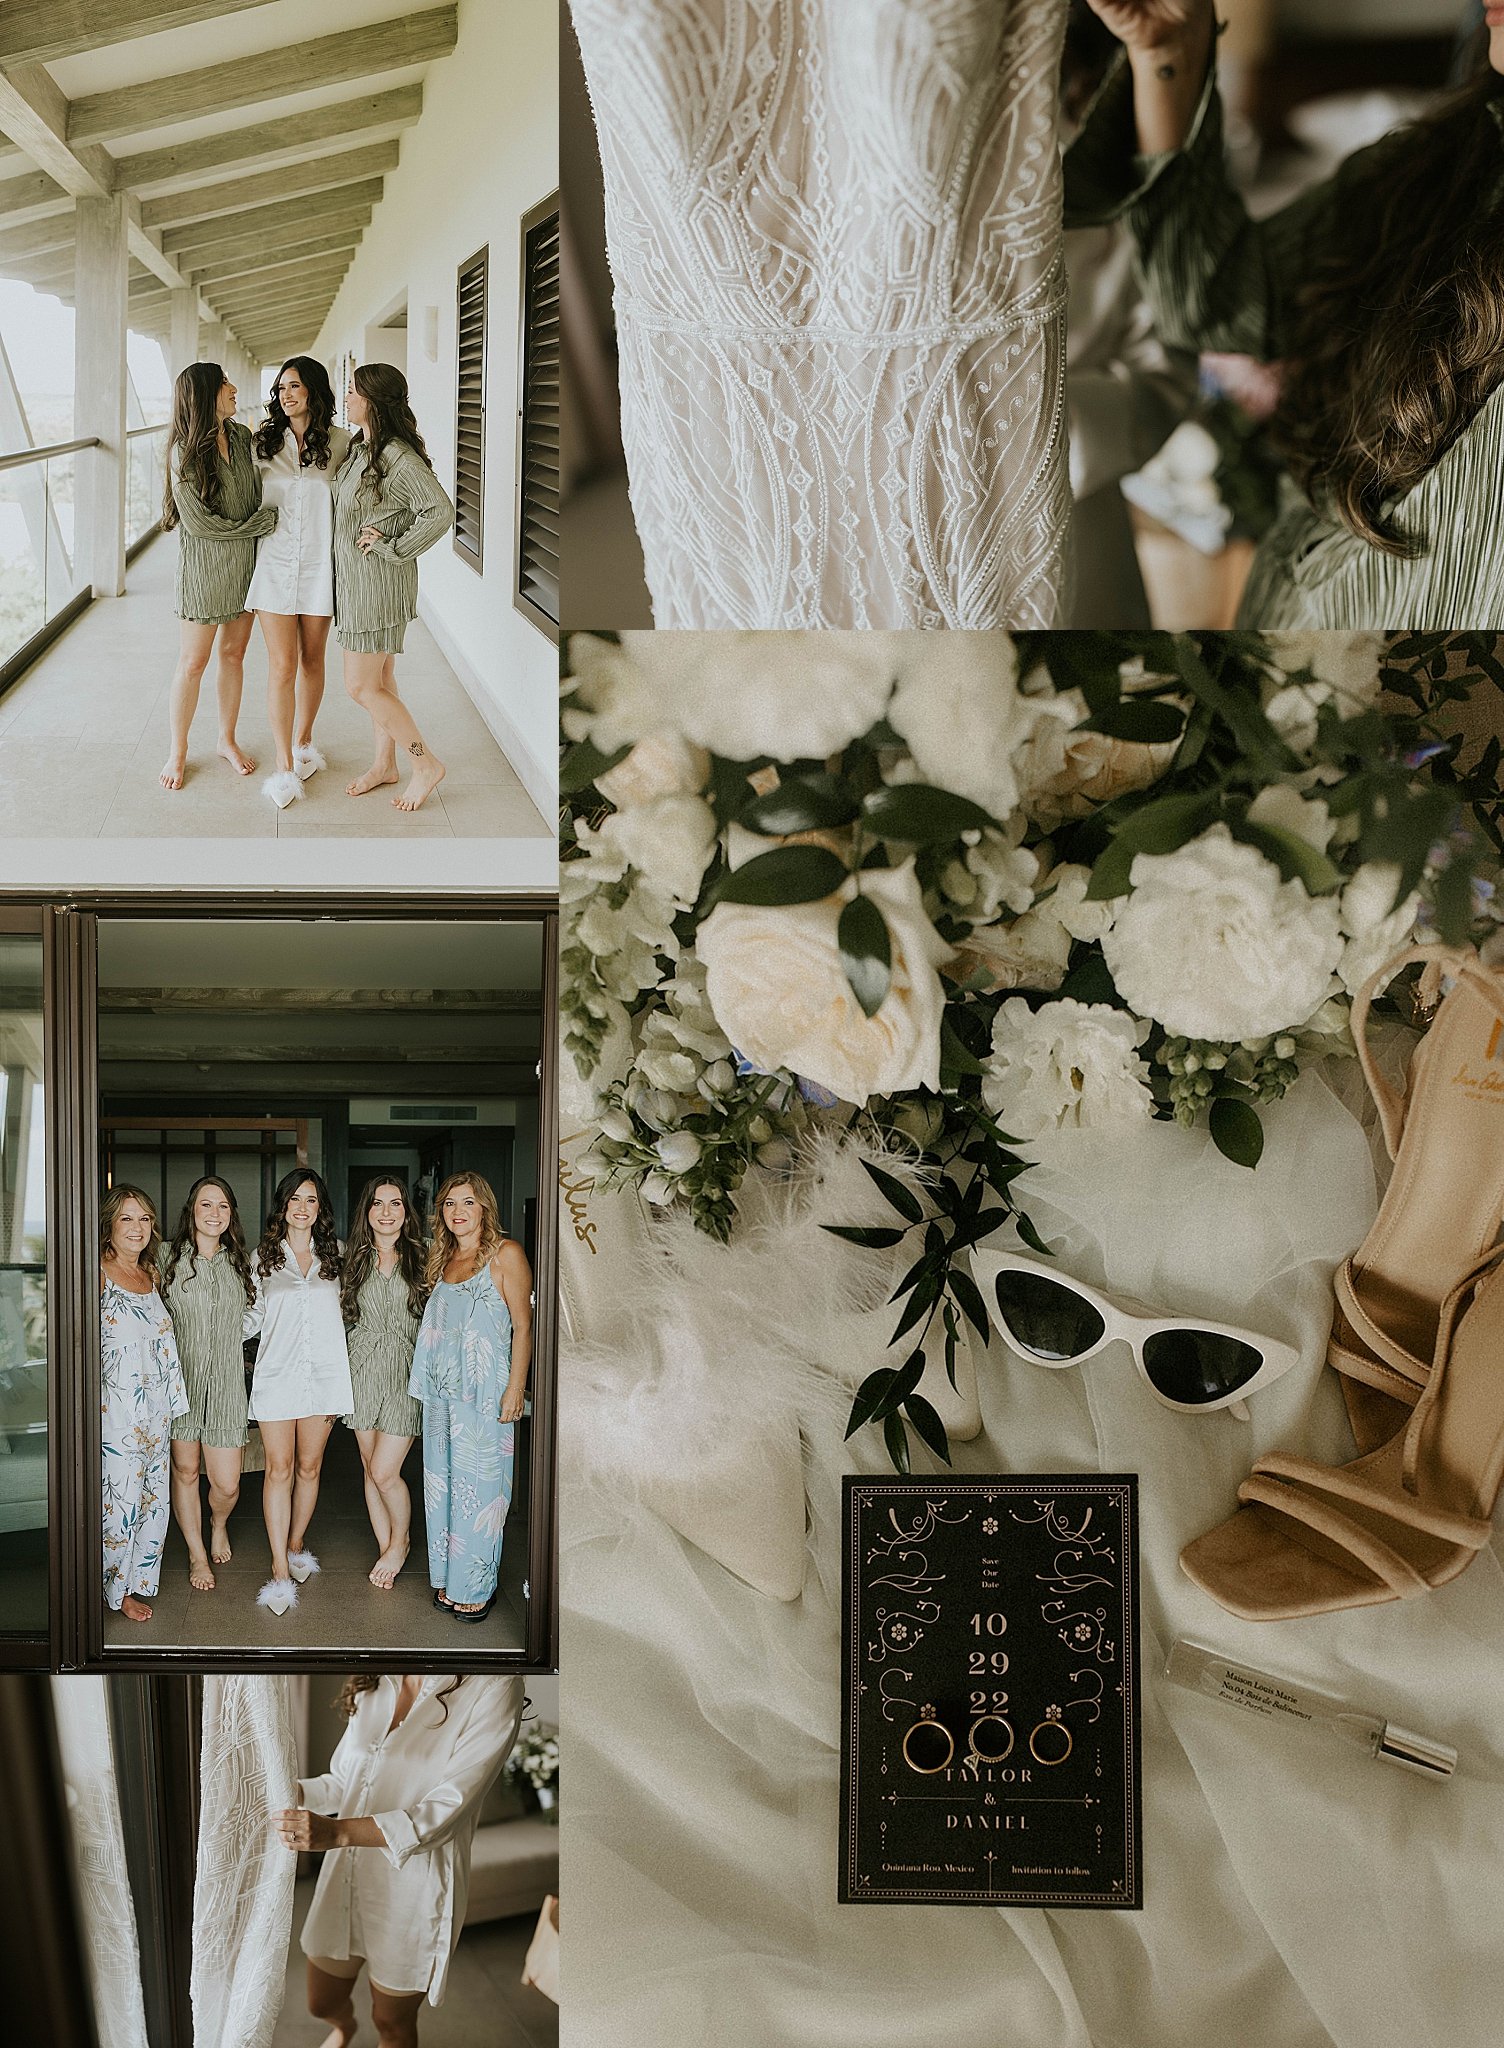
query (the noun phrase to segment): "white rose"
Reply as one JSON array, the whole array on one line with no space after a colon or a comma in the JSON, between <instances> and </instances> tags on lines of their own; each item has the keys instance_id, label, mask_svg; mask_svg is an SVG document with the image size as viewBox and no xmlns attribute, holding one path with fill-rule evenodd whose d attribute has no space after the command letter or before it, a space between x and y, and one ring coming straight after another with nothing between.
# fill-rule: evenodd
<instances>
[{"instance_id":1,"label":"white rose","mask_svg":"<svg viewBox=\"0 0 1504 2048\"><path fill-rule=\"evenodd\" d=\"M1178 741L1148 744L1118 740L1079 728L1089 711L1081 692L1073 690L1039 701L1041 714L1030 737L1015 757L1025 807L1030 816L1048 825L1087 814L1094 807L1123 792L1145 788L1170 767Z\"/></svg>"},{"instance_id":2,"label":"white rose","mask_svg":"<svg viewBox=\"0 0 1504 2048\"><path fill-rule=\"evenodd\" d=\"M1117 990L1135 1012L1155 1018L1173 1033L1199 1039L1231 1041L1268 1035L1303 1023L1327 997L1342 947L1335 899L1312 899L1298 881L1282 882L1278 869L1253 847L1234 841L1225 825L1217 824L1172 854L1135 856L1131 870L1132 893L1117 907L1113 924L1100 941Z\"/></svg>"},{"instance_id":3,"label":"white rose","mask_svg":"<svg viewBox=\"0 0 1504 2048\"><path fill-rule=\"evenodd\" d=\"M1012 637L1003 631L916 632L902 637L902 657L887 720L907 744L922 779L973 800L1000 822L1018 807L1020 787L1014 758L1049 711L1050 698L1027 698L1019 691L1017 655Z\"/></svg>"},{"instance_id":4,"label":"white rose","mask_svg":"<svg viewBox=\"0 0 1504 2048\"><path fill-rule=\"evenodd\" d=\"M1317 710L1321 704L1335 701L1340 717L1351 718L1375 702L1379 692L1379 663L1386 636L1375 632L1273 632L1264 636L1267 655L1274 669L1283 677L1310 670L1312 681L1275 683L1264 705L1266 715L1289 747L1304 754L1314 744L1317 734Z\"/></svg>"},{"instance_id":5,"label":"white rose","mask_svg":"<svg viewBox=\"0 0 1504 2048\"><path fill-rule=\"evenodd\" d=\"M1148 1120L1153 1110L1148 1068L1137 1052L1150 1027L1119 1009L1062 998L1032 1011L1021 997L1005 1002L993 1023L993 1050L982 1085L984 1098L1008 1134L1024 1141L1061 1128L1099 1127Z\"/></svg>"},{"instance_id":6,"label":"white rose","mask_svg":"<svg viewBox=\"0 0 1504 2048\"><path fill-rule=\"evenodd\" d=\"M1348 939L1337 970L1345 988L1354 995L1410 939L1422 901L1418 892L1412 892L1396 905L1395 898L1402 872L1394 863L1372 862L1360 867L1342 891L1340 907L1341 926Z\"/></svg>"},{"instance_id":7,"label":"white rose","mask_svg":"<svg viewBox=\"0 0 1504 2048\"><path fill-rule=\"evenodd\" d=\"M1042 887L1049 892L1037 908L1055 918L1073 939L1088 941L1099 939L1113 921L1113 907L1110 902L1086 900L1092 872L1084 864L1063 863L1051 871Z\"/></svg>"},{"instance_id":8,"label":"white rose","mask_svg":"<svg viewBox=\"0 0 1504 2048\"><path fill-rule=\"evenodd\" d=\"M569 737L580 740L588 736L602 753L608 754L643 737L662 723L656 694L649 679L621 646L591 633L571 633L565 654L571 672L562 685L566 701L562 721Z\"/></svg>"},{"instance_id":9,"label":"white rose","mask_svg":"<svg viewBox=\"0 0 1504 2048\"><path fill-rule=\"evenodd\" d=\"M709 776L709 756L675 732L665 730L647 735L616 767L596 777L596 788L620 811L666 796L700 793Z\"/></svg>"},{"instance_id":10,"label":"white rose","mask_svg":"<svg viewBox=\"0 0 1504 2048\"><path fill-rule=\"evenodd\" d=\"M669 724L693 743L723 757L742 761L765 754L784 761L829 756L869 730L884 713L897 663L896 636L880 632L824 631L793 633L782 631L634 631L623 634L624 648L645 679L656 706L656 722Z\"/></svg>"},{"instance_id":11,"label":"white rose","mask_svg":"<svg viewBox=\"0 0 1504 2048\"><path fill-rule=\"evenodd\" d=\"M1334 824L1324 800L1303 798L1295 788L1282 784L1273 784L1260 791L1250 806L1247 815L1252 823L1285 831L1303 840L1324 854L1333 836Z\"/></svg>"},{"instance_id":12,"label":"white rose","mask_svg":"<svg viewBox=\"0 0 1504 2048\"><path fill-rule=\"evenodd\" d=\"M1082 864L1066 863L1054 869L1040 885L1040 896L1028 911L1010 924L975 928L959 948L952 972L960 978L979 971L985 975L989 993L1012 987L1049 992L1059 987L1068 969L1072 940L1097 940L1113 919L1111 904L1085 901L1091 871Z\"/></svg>"},{"instance_id":13,"label":"white rose","mask_svg":"<svg viewBox=\"0 0 1504 2048\"><path fill-rule=\"evenodd\" d=\"M867 1019L852 993L841 965L837 935L840 911L856 892L855 877L821 902L789 906L718 905L702 923L696 938L711 1006L728 1039L761 1069L790 1071L826 1087L842 1099L859 1105L873 1095L939 1085L939 1038L944 995L936 969L951 954L925 914L912 859L896 869L864 871L860 889L882 912L890 934L892 985L874 1017Z\"/></svg>"},{"instance_id":14,"label":"white rose","mask_svg":"<svg viewBox=\"0 0 1504 2048\"><path fill-rule=\"evenodd\" d=\"M616 855L622 864L638 870L652 887L683 908L694 904L716 840L715 817L709 805L696 795L663 796L609 815L595 832L582 825L578 836L593 858Z\"/></svg>"}]
</instances>

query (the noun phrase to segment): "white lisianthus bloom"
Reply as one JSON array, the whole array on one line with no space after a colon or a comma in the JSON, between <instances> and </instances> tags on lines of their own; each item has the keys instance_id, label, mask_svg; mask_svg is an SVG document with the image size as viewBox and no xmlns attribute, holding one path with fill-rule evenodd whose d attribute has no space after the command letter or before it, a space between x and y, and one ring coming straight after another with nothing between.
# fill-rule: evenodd
<instances>
[{"instance_id":1,"label":"white lisianthus bloom","mask_svg":"<svg viewBox=\"0 0 1504 2048\"><path fill-rule=\"evenodd\" d=\"M596 830L582 824L578 830L579 841L592 857L606 863L615 858L623 873L628 865L640 873L650 886L681 907L693 906L716 841L715 817L709 805L697 795L664 796L608 815ZM601 879L620 879L602 868Z\"/></svg>"},{"instance_id":2,"label":"white lisianthus bloom","mask_svg":"<svg viewBox=\"0 0 1504 2048\"><path fill-rule=\"evenodd\" d=\"M820 902L785 907L720 903L700 925L696 941L715 1018L731 1042L760 1069L795 1073L833 1091L841 1100L861 1104L874 1095L939 1085L939 1039L944 997L937 969L951 954L928 919L911 859L897 869L864 871L860 889L882 913L891 939L892 977L888 994L872 1019L864 1016L842 969L837 934L840 911L856 895L856 877Z\"/></svg>"},{"instance_id":3,"label":"white lisianthus bloom","mask_svg":"<svg viewBox=\"0 0 1504 2048\"><path fill-rule=\"evenodd\" d=\"M709 757L705 750L690 743L679 734L668 730L648 734L617 766L596 777L596 788L620 811L667 796L700 794L709 776Z\"/></svg>"},{"instance_id":4,"label":"white lisianthus bloom","mask_svg":"<svg viewBox=\"0 0 1504 2048\"><path fill-rule=\"evenodd\" d=\"M1312 631L1272 632L1264 636L1268 657L1279 678L1310 670L1312 681L1295 683L1272 678L1265 701L1265 714L1288 745L1301 754L1307 752L1317 737L1317 710L1322 703L1334 702L1341 718L1354 717L1376 701L1379 691L1379 663L1386 636L1376 632Z\"/></svg>"},{"instance_id":5,"label":"white lisianthus bloom","mask_svg":"<svg viewBox=\"0 0 1504 2048\"><path fill-rule=\"evenodd\" d=\"M1412 892L1396 904L1395 897L1402 875L1397 863L1371 862L1361 866L1341 892L1340 916L1347 943L1337 969L1345 989L1355 995L1367 980L1410 940L1421 904L1420 892Z\"/></svg>"},{"instance_id":6,"label":"white lisianthus bloom","mask_svg":"<svg viewBox=\"0 0 1504 2048\"><path fill-rule=\"evenodd\" d=\"M1033 1011L1021 997L1004 1002L993 1024L993 1049L982 1084L983 1097L1007 1133L1025 1141L1062 1128L1094 1128L1148 1120L1153 1110L1148 1067L1137 1051L1150 1029L1143 1021L1109 1005L1087 1005L1068 998L1048 1003Z\"/></svg>"},{"instance_id":7,"label":"white lisianthus bloom","mask_svg":"<svg viewBox=\"0 0 1504 2048\"><path fill-rule=\"evenodd\" d=\"M1131 868L1132 893L1116 904L1114 920L1100 943L1117 990L1136 1013L1156 1019L1170 1032L1196 1039L1234 1041L1277 1033L1303 1024L1327 997L1343 946L1335 898L1310 898L1300 881L1282 881L1277 867L1254 848L1233 840L1226 826L1218 823L1171 854L1137 854Z\"/></svg>"},{"instance_id":8,"label":"white lisianthus bloom","mask_svg":"<svg viewBox=\"0 0 1504 2048\"><path fill-rule=\"evenodd\" d=\"M792 633L781 631L633 631L623 634L623 650L641 673L656 710L655 724L670 726L693 744L730 759L745 760L765 755L784 761L827 757L868 731L884 713L898 663L897 644L905 637L881 632L835 631Z\"/></svg>"},{"instance_id":9,"label":"white lisianthus bloom","mask_svg":"<svg viewBox=\"0 0 1504 2048\"><path fill-rule=\"evenodd\" d=\"M701 1141L692 1133L680 1130L666 1134L657 1140L656 1151L664 1171L676 1176L689 1172L699 1161L702 1151Z\"/></svg>"},{"instance_id":10,"label":"white lisianthus bloom","mask_svg":"<svg viewBox=\"0 0 1504 2048\"><path fill-rule=\"evenodd\" d=\"M990 923L1004 907L1018 914L1029 908L1041 866L1037 852L1020 846L1025 821L1018 815L1004 831L985 830L948 865L940 877L940 889L962 916L977 924Z\"/></svg>"},{"instance_id":11,"label":"white lisianthus bloom","mask_svg":"<svg viewBox=\"0 0 1504 2048\"><path fill-rule=\"evenodd\" d=\"M1250 822L1286 831L1303 840L1325 854L1333 836L1334 824L1324 800L1304 798L1293 786L1274 783L1261 790L1250 805L1247 815Z\"/></svg>"},{"instance_id":12,"label":"white lisianthus bloom","mask_svg":"<svg viewBox=\"0 0 1504 2048\"><path fill-rule=\"evenodd\" d=\"M1145 788L1169 768L1179 741L1149 744L1119 740L1080 728L1089 711L1081 692L1072 690L1037 700L1042 714L1015 759L1024 805L1030 816L1048 827L1068 818L1085 816L1092 808L1123 792Z\"/></svg>"},{"instance_id":13,"label":"white lisianthus bloom","mask_svg":"<svg viewBox=\"0 0 1504 2048\"><path fill-rule=\"evenodd\" d=\"M1066 974L1073 940L1097 940L1113 919L1112 904L1085 901L1091 871L1082 864L1068 863L1056 867L1040 884L1040 894L1028 910L1010 924L975 928L958 948L953 974L984 973L989 992L1012 988L1049 992L1059 987Z\"/></svg>"},{"instance_id":14,"label":"white lisianthus bloom","mask_svg":"<svg viewBox=\"0 0 1504 2048\"><path fill-rule=\"evenodd\" d=\"M922 780L973 800L1001 824L1018 807L1020 788L1015 756L1050 712L1051 697L1026 697L1019 691L1017 655L1013 638L1003 631L917 632L902 636L902 657L887 720L908 746Z\"/></svg>"}]
</instances>

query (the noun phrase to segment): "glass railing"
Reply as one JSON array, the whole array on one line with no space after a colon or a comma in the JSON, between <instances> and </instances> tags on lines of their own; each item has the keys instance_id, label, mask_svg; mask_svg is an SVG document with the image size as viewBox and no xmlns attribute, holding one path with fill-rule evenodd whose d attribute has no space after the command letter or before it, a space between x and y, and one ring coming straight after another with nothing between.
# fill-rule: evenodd
<instances>
[{"instance_id":1,"label":"glass railing","mask_svg":"<svg viewBox=\"0 0 1504 2048\"><path fill-rule=\"evenodd\" d=\"M163 465L169 425L164 423L129 430L127 436L126 541L128 551L135 548L157 530L161 519L164 483Z\"/></svg>"},{"instance_id":2,"label":"glass railing","mask_svg":"<svg viewBox=\"0 0 1504 2048\"><path fill-rule=\"evenodd\" d=\"M79 593L80 583L74 568L75 465L78 451L98 444L94 438L86 438L0 457L0 687L7 663L48 627Z\"/></svg>"}]
</instances>

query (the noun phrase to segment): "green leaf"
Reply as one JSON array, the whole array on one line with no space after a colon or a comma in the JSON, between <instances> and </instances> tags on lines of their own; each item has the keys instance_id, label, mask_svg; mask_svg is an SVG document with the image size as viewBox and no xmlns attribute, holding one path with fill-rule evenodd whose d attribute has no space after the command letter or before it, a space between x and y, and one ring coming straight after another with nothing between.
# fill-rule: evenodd
<instances>
[{"instance_id":1,"label":"green leaf","mask_svg":"<svg viewBox=\"0 0 1504 2048\"><path fill-rule=\"evenodd\" d=\"M901 784L879 788L864 799L862 807L863 821L874 834L912 844L927 844L957 839L963 831L993 827L996 821L980 806L957 794L922 784Z\"/></svg>"},{"instance_id":2,"label":"green leaf","mask_svg":"<svg viewBox=\"0 0 1504 2048\"><path fill-rule=\"evenodd\" d=\"M1132 858L1138 853L1169 853L1186 843L1217 819L1218 803L1214 793L1196 792L1159 798L1136 809L1116 827L1111 846L1096 860L1087 892L1087 900L1103 900L1127 892Z\"/></svg>"},{"instance_id":3,"label":"green leaf","mask_svg":"<svg viewBox=\"0 0 1504 2048\"><path fill-rule=\"evenodd\" d=\"M1434 891L1434 900L1437 928L1443 943L1456 946L1465 946L1469 939L1473 916L1472 877L1469 865L1455 857L1437 876Z\"/></svg>"},{"instance_id":4,"label":"green leaf","mask_svg":"<svg viewBox=\"0 0 1504 2048\"><path fill-rule=\"evenodd\" d=\"M901 1243L907 1232L901 1229L885 1227L845 1226L821 1224L822 1230L843 1240L868 1249L886 1249Z\"/></svg>"},{"instance_id":5,"label":"green leaf","mask_svg":"<svg viewBox=\"0 0 1504 2048\"><path fill-rule=\"evenodd\" d=\"M895 1343L927 1317L939 1295L941 1284L940 1273L932 1271L921 1278L911 1294L908 1303L896 1325L889 1340L890 1344Z\"/></svg>"},{"instance_id":6,"label":"green leaf","mask_svg":"<svg viewBox=\"0 0 1504 2048\"><path fill-rule=\"evenodd\" d=\"M591 740L584 740L574 745L563 758L560 769L560 794L576 794L592 786L600 776L623 760L631 750L630 742L609 753L603 752Z\"/></svg>"},{"instance_id":7,"label":"green leaf","mask_svg":"<svg viewBox=\"0 0 1504 2048\"><path fill-rule=\"evenodd\" d=\"M808 831L841 827L857 818L860 806L853 792L841 778L825 773L790 777L782 781L776 789L755 798L741 810L739 822L756 833L772 836L785 836Z\"/></svg>"},{"instance_id":8,"label":"green leaf","mask_svg":"<svg viewBox=\"0 0 1504 2048\"><path fill-rule=\"evenodd\" d=\"M986 1344L990 1334L988 1317L983 1297L972 1276L960 1266L953 1266L949 1275L949 1287L962 1311Z\"/></svg>"},{"instance_id":9,"label":"green leaf","mask_svg":"<svg viewBox=\"0 0 1504 2048\"><path fill-rule=\"evenodd\" d=\"M924 1210L917 1196L893 1176L885 1172L870 1161L862 1160L863 1167L890 1205L911 1223L923 1221Z\"/></svg>"},{"instance_id":10,"label":"green leaf","mask_svg":"<svg viewBox=\"0 0 1504 2048\"><path fill-rule=\"evenodd\" d=\"M715 901L768 906L792 905L823 900L839 889L849 874L845 862L828 849L810 844L776 848L753 858L725 876L715 891Z\"/></svg>"},{"instance_id":11,"label":"green leaf","mask_svg":"<svg viewBox=\"0 0 1504 2048\"><path fill-rule=\"evenodd\" d=\"M880 910L869 897L857 895L842 908L837 933L842 965L849 984L865 1016L870 1019L878 1012L888 993L891 980L891 945L887 926Z\"/></svg>"},{"instance_id":12,"label":"green leaf","mask_svg":"<svg viewBox=\"0 0 1504 2048\"><path fill-rule=\"evenodd\" d=\"M1263 1127L1255 1110L1245 1100L1224 1095L1213 1100L1209 1112L1209 1126L1213 1140L1220 1152L1234 1162L1250 1169L1256 1167L1264 1145Z\"/></svg>"},{"instance_id":13,"label":"green leaf","mask_svg":"<svg viewBox=\"0 0 1504 2048\"><path fill-rule=\"evenodd\" d=\"M926 1362L922 1347L915 1350L894 1375L893 1382L880 1402L875 1413L875 1419L896 1411L914 1392L923 1377Z\"/></svg>"},{"instance_id":14,"label":"green leaf","mask_svg":"<svg viewBox=\"0 0 1504 2048\"><path fill-rule=\"evenodd\" d=\"M849 1439L856 1431L873 1419L886 1393L897 1376L896 1369L884 1367L875 1371L862 1382L855 1396L844 1438Z\"/></svg>"},{"instance_id":15,"label":"green leaf","mask_svg":"<svg viewBox=\"0 0 1504 2048\"><path fill-rule=\"evenodd\" d=\"M1038 1255L1053 1259L1055 1255L1051 1249L1043 1240L1029 1217L1021 1211L1016 1211L1014 1215L1014 1223L1025 1243Z\"/></svg>"},{"instance_id":16,"label":"green leaf","mask_svg":"<svg viewBox=\"0 0 1504 2048\"><path fill-rule=\"evenodd\" d=\"M885 1442L891 1462L896 1470L907 1477L910 1471L910 1456L906 1432L901 1418L896 1414L890 1414L884 1418L883 1426Z\"/></svg>"},{"instance_id":17,"label":"green leaf","mask_svg":"<svg viewBox=\"0 0 1504 2048\"><path fill-rule=\"evenodd\" d=\"M1089 1005L1106 1005L1119 1008L1127 1007L1117 989L1102 954L1094 946L1072 967L1056 993L1056 1001L1070 998Z\"/></svg>"},{"instance_id":18,"label":"green leaf","mask_svg":"<svg viewBox=\"0 0 1504 2048\"><path fill-rule=\"evenodd\" d=\"M904 1412L922 1440L945 1464L950 1465L951 1461L947 1434L940 1416L930 1402L918 1394L914 1394L904 1402Z\"/></svg>"},{"instance_id":19,"label":"green leaf","mask_svg":"<svg viewBox=\"0 0 1504 2048\"><path fill-rule=\"evenodd\" d=\"M981 1075L985 1070L984 1065L961 1041L948 1014L942 1013L940 1043L942 1067L949 1073Z\"/></svg>"},{"instance_id":20,"label":"green leaf","mask_svg":"<svg viewBox=\"0 0 1504 2048\"><path fill-rule=\"evenodd\" d=\"M1214 677L1188 635L1175 635L1171 643L1173 664L1193 695L1221 719L1236 740L1241 754L1258 764L1278 770L1292 769L1300 764L1264 714L1257 695L1232 688Z\"/></svg>"},{"instance_id":21,"label":"green leaf","mask_svg":"<svg viewBox=\"0 0 1504 2048\"><path fill-rule=\"evenodd\" d=\"M898 1281L889 1297L889 1304L895 1303L906 1293L916 1286L927 1273L934 1273L937 1263L927 1250Z\"/></svg>"},{"instance_id":22,"label":"green leaf","mask_svg":"<svg viewBox=\"0 0 1504 2048\"><path fill-rule=\"evenodd\" d=\"M1277 866L1284 880L1298 879L1313 897L1331 892L1340 886L1343 878L1340 871L1327 855L1290 829L1243 819L1228 820L1233 838L1255 847Z\"/></svg>"},{"instance_id":23,"label":"green leaf","mask_svg":"<svg viewBox=\"0 0 1504 2048\"><path fill-rule=\"evenodd\" d=\"M1098 733L1118 740L1144 744L1165 744L1178 741L1184 728L1185 716L1175 705L1150 698L1129 698L1097 711L1077 729Z\"/></svg>"}]
</instances>

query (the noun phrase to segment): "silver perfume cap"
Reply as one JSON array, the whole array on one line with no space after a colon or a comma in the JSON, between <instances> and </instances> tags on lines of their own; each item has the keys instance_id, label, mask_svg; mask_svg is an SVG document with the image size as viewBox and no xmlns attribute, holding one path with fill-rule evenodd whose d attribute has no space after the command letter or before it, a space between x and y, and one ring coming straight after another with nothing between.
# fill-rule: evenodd
<instances>
[{"instance_id":1,"label":"silver perfume cap","mask_svg":"<svg viewBox=\"0 0 1504 2048\"><path fill-rule=\"evenodd\" d=\"M1453 1748L1391 1722L1384 1725L1376 1753L1379 1758L1432 1778L1449 1776L1455 1771L1459 1753Z\"/></svg>"}]
</instances>

